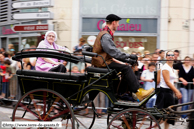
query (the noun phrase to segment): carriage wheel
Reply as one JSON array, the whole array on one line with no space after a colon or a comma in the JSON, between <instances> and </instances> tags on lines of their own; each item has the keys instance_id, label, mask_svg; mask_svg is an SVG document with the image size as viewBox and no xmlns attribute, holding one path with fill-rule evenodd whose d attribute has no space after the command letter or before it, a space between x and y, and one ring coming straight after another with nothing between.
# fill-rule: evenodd
<instances>
[{"instance_id":1,"label":"carriage wheel","mask_svg":"<svg viewBox=\"0 0 194 129\"><path fill-rule=\"evenodd\" d=\"M81 127L79 128L91 129L95 121L96 116L95 111L95 107L93 102L92 101L89 103L84 104L84 106L80 106L76 107L74 112L76 121L77 121L77 128ZM88 114L87 112L88 109Z\"/></svg>"},{"instance_id":2,"label":"carriage wheel","mask_svg":"<svg viewBox=\"0 0 194 129\"><path fill-rule=\"evenodd\" d=\"M110 122L108 126L108 129L161 129L159 124L157 120L149 113L143 110L139 109L127 109L123 111L118 113Z\"/></svg>"},{"instance_id":3,"label":"carriage wheel","mask_svg":"<svg viewBox=\"0 0 194 129\"><path fill-rule=\"evenodd\" d=\"M116 114L114 113L108 113L107 120L107 126L108 126L110 122L114 117Z\"/></svg>"},{"instance_id":4,"label":"carriage wheel","mask_svg":"<svg viewBox=\"0 0 194 129\"><path fill-rule=\"evenodd\" d=\"M33 90L23 95L21 99L19 100L14 109L12 115L12 121L19 122L30 121L28 122L48 121L57 122L61 122L62 126L62 128L67 129L73 129L75 128L74 121L74 114L69 103L68 102L63 96L56 92L52 90L46 89L35 89L37 90Z\"/></svg>"},{"instance_id":5,"label":"carriage wheel","mask_svg":"<svg viewBox=\"0 0 194 129\"><path fill-rule=\"evenodd\" d=\"M117 114L117 113L122 111L126 109L124 109L120 108L122 109L117 108L119 109L111 108L110 108L108 112L107 121L107 126L108 126L110 122Z\"/></svg>"}]
</instances>

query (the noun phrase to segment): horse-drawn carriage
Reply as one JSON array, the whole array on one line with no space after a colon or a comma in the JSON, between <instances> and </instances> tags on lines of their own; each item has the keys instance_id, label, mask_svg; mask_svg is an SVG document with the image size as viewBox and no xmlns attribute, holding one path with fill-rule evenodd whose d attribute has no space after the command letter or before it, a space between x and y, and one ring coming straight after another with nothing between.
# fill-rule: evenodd
<instances>
[{"instance_id":1,"label":"horse-drawn carriage","mask_svg":"<svg viewBox=\"0 0 194 129\"><path fill-rule=\"evenodd\" d=\"M194 110L190 110L179 112L173 110L172 106L166 109L149 108L145 108L146 103L156 92L153 93L142 101L138 103L136 102L119 101L117 98L117 90L119 82L119 76L117 72L113 69L109 69L107 65L107 68L87 67L84 74L80 73L73 73L69 72L65 73L53 72L44 72L33 70L26 70L22 69L17 71L17 74L20 88L22 95L21 99L19 100L14 109L12 116L12 121L58 121L62 122L63 128L71 129L78 128L81 126L85 128L92 128L94 122L97 115L95 107L93 101L98 94L100 92L104 93L109 99L113 106L107 109L108 114L107 121L108 128L130 129L143 128L149 129L154 128L160 128L159 123L161 119L177 119L174 114L189 113ZM88 56L92 57L101 55L87 51L83 51L83 57L78 57L66 52L64 53L60 52L56 50L50 51L22 51L14 56L13 59L21 62L22 58L39 57L54 58L67 61L71 63L85 62L90 63L91 58L85 57ZM78 116L79 112L87 108L87 107L91 107L92 111L90 118L86 121ZM87 95L89 99L83 99ZM189 104L194 104L194 102L190 102ZM175 106L181 106L180 104ZM157 117L157 121L155 117Z\"/></svg>"}]
</instances>

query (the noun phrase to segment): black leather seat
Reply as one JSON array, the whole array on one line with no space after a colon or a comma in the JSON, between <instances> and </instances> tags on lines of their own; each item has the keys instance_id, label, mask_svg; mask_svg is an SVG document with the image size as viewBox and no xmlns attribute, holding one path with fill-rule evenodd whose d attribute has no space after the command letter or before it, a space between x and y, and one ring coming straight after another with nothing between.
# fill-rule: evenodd
<instances>
[{"instance_id":1,"label":"black leather seat","mask_svg":"<svg viewBox=\"0 0 194 129\"><path fill-rule=\"evenodd\" d=\"M108 69L104 68L91 67L87 67L86 70L87 72L100 73L108 73L109 72ZM111 69L110 68L110 70L111 70Z\"/></svg>"},{"instance_id":2,"label":"black leather seat","mask_svg":"<svg viewBox=\"0 0 194 129\"><path fill-rule=\"evenodd\" d=\"M71 77L69 72L65 73L55 72L47 72L32 70L17 70L16 74L19 75L29 76L40 77L50 78L61 79L67 79L79 81L85 80L86 78L85 74L81 73L71 73Z\"/></svg>"}]
</instances>

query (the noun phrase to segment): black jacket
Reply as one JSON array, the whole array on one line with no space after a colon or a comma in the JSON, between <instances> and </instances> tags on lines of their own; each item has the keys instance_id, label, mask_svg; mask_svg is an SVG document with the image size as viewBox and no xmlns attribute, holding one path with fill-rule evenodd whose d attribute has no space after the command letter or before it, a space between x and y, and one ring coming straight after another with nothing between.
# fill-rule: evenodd
<instances>
[{"instance_id":1,"label":"black jacket","mask_svg":"<svg viewBox=\"0 0 194 129\"><path fill-rule=\"evenodd\" d=\"M191 65L191 68L188 73L186 73L183 67L183 65L180 65L179 70L179 78L181 78L181 77L187 81L188 82L193 82L194 74L194 69ZM189 84L186 86L185 87L182 83L181 86L182 87L183 87L187 89L189 89L189 87L192 89L194 89L193 84Z\"/></svg>"}]
</instances>

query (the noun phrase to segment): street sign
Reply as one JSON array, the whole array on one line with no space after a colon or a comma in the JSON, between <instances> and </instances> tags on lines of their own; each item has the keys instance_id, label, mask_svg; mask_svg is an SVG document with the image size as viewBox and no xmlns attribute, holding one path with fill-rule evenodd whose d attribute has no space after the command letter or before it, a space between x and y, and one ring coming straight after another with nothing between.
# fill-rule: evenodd
<instances>
[{"instance_id":1,"label":"street sign","mask_svg":"<svg viewBox=\"0 0 194 129\"><path fill-rule=\"evenodd\" d=\"M22 25L14 25L12 28L13 31L16 32L25 32L40 31L44 31L53 30L53 24L26 24Z\"/></svg>"},{"instance_id":2,"label":"street sign","mask_svg":"<svg viewBox=\"0 0 194 129\"><path fill-rule=\"evenodd\" d=\"M33 19L38 19L36 20L41 19L53 19L53 13L49 12L38 12L36 13L16 13L12 15L13 19L17 20L21 20L28 19L26 20Z\"/></svg>"},{"instance_id":3,"label":"street sign","mask_svg":"<svg viewBox=\"0 0 194 129\"><path fill-rule=\"evenodd\" d=\"M15 8L37 8L42 7L40 8L45 7L50 7L54 6L54 1L52 0L38 0L40 1L35 1L21 2L16 2L12 4L12 7Z\"/></svg>"}]
</instances>

